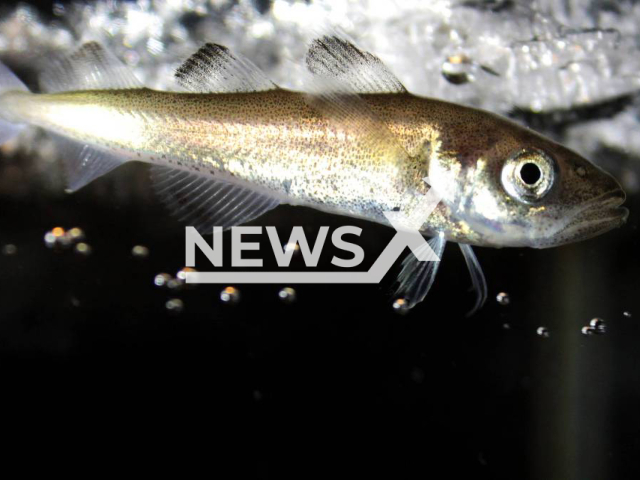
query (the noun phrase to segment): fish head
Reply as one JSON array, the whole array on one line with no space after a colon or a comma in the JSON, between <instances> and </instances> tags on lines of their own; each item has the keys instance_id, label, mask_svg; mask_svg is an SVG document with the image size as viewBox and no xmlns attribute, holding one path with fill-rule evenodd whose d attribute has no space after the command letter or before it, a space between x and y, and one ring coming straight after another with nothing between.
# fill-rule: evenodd
<instances>
[{"instance_id":1,"label":"fish head","mask_svg":"<svg viewBox=\"0 0 640 480\"><path fill-rule=\"evenodd\" d=\"M628 210L621 206L625 199L625 194L618 182L610 175L575 152L529 129L494 115L490 121L478 121L476 134L466 135L464 145L449 150L449 158L429 170L429 176L438 184L438 177L449 176L449 180L457 178L455 188L444 189L442 197L454 217L465 224L476 235L475 244L498 247L511 246L545 248L576 242L597 236L623 224L628 217Z\"/></svg>"}]
</instances>

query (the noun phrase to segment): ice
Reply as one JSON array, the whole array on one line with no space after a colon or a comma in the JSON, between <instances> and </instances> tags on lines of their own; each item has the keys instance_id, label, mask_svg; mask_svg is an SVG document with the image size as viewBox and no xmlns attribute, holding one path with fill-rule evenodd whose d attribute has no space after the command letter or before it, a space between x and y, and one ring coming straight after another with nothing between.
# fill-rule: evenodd
<instances>
[{"instance_id":1,"label":"ice","mask_svg":"<svg viewBox=\"0 0 640 480\"><path fill-rule=\"evenodd\" d=\"M633 134L640 126L640 105L632 101L640 87L640 44L637 39L640 20L640 3L587 0L552 1L410 0L381 2L377 0L319 0L306 2L238 0L164 1L69 3L55 5L50 15L22 3L0 22L0 55L12 65L36 76L39 57L75 47L84 40L98 40L123 59L150 88L173 89L173 70L205 41L218 42L250 58L277 83L287 88L301 88L300 68L307 44L315 35L337 28L347 33L362 47L378 55L413 93L472 105L505 114L521 111L542 114L570 111L603 104L627 95L630 100L613 115L593 116L587 122L576 121L557 139L577 145L586 156L606 147L640 158L639 136Z\"/></svg>"}]
</instances>

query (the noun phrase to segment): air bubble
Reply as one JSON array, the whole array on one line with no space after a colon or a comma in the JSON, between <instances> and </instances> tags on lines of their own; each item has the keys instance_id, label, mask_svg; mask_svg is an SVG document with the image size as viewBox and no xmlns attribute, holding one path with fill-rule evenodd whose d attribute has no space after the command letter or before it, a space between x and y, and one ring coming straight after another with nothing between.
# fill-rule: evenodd
<instances>
[{"instance_id":1,"label":"air bubble","mask_svg":"<svg viewBox=\"0 0 640 480\"><path fill-rule=\"evenodd\" d=\"M590 326L595 329L596 333L601 334L607 333L606 332L606 326L605 321L600 318L595 318L590 321Z\"/></svg>"},{"instance_id":2,"label":"air bubble","mask_svg":"<svg viewBox=\"0 0 640 480\"><path fill-rule=\"evenodd\" d=\"M46 246L50 248L55 248L57 247L66 246L63 240L65 237L65 232L64 228L60 227L55 227L50 231L46 233L44 238Z\"/></svg>"},{"instance_id":3,"label":"air bubble","mask_svg":"<svg viewBox=\"0 0 640 480\"><path fill-rule=\"evenodd\" d=\"M85 238L85 234L83 230L77 227L75 227L71 229L64 235L72 242L79 242L84 240Z\"/></svg>"},{"instance_id":4,"label":"air bubble","mask_svg":"<svg viewBox=\"0 0 640 480\"><path fill-rule=\"evenodd\" d=\"M295 255L295 253L299 252L300 248L299 244L296 242L289 242L283 246L284 252L293 251Z\"/></svg>"},{"instance_id":5,"label":"air bubble","mask_svg":"<svg viewBox=\"0 0 640 480\"><path fill-rule=\"evenodd\" d=\"M154 278L154 284L159 287L166 287L169 281L172 280L172 276L166 273L159 273L161 274L157 274Z\"/></svg>"},{"instance_id":6,"label":"air bubble","mask_svg":"<svg viewBox=\"0 0 640 480\"><path fill-rule=\"evenodd\" d=\"M508 293L504 292L500 292L496 297L497 302L501 305L505 306L510 304L510 297Z\"/></svg>"},{"instance_id":7,"label":"air bubble","mask_svg":"<svg viewBox=\"0 0 640 480\"><path fill-rule=\"evenodd\" d=\"M198 271L194 268L190 267L184 267L177 272L176 277L179 281L186 282L187 273L193 273Z\"/></svg>"},{"instance_id":8,"label":"air bubble","mask_svg":"<svg viewBox=\"0 0 640 480\"><path fill-rule=\"evenodd\" d=\"M91 246L86 243L82 242L76 245L74 249L75 252L84 256L87 256L91 254L92 250Z\"/></svg>"},{"instance_id":9,"label":"air bubble","mask_svg":"<svg viewBox=\"0 0 640 480\"><path fill-rule=\"evenodd\" d=\"M240 291L233 287L227 287L221 291L220 296L221 301L225 303L232 304L238 303L240 299Z\"/></svg>"},{"instance_id":10,"label":"air bubble","mask_svg":"<svg viewBox=\"0 0 640 480\"><path fill-rule=\"evenodd\" d=\"M290 287L286 287L281 289L278 293L278 297L280 298L283 303L291 304L291 303L295 302L296 298L296 291L292 288Z\"/></svg>"},{"instance_id":11,"label":"air bubble","mask_svg":"<svg viewBox=\"0 0 640 480\"><path fill-rule=\"evenodd\" d=\"M455 85L461 85L475 80L473 73L473 64L467 56L463 55L452 55L442 64L441 71L444 78L451 83Z\"/></svg>"},{"instance_id":12,"label":"air bubble","mask_svg":"<svg viewBox=\"0 0 640 480\"><path fill-rule=\"evenodd\" d=\"M547 327L541 326L537 328L536 332L538 336L545 338L549 338L550 334L549 330Z\"/></svg>"},{"instance_id":13,"label":"air bubble","mask_svg":"<svg viewBox=\"0 0 640 480\"><path fill-rule=\"evenodd\" d=\"M581 333L586 336L592 336L597 333L595 328L590 326L585 326L581 328Z\"/></svg>"},{"instance_id":14,"label":"air bubble","mask_svg":"<svg viewBox=\"0 0 640 480\"><path fill-rule=\"evenodd\" d=\"M82 229L75 227L67 231L61 227L56 227L45 234L44 240L47 247L52 248L67 248L73 245L79 246L85 238L85 235ZM86 250L83 246L79 250ZM75 251L78 251L77 247Z\"/></svg>"},{"instance_id":15,"label":"air bubble","mask_svg":"<svg viewBox=\"0 0 640 480\"><path fill-rule=\"evenodd\" d=\"M197 284L186 283L187 275L189 273L193 273L198 271L191 267L185 267L181 269L176 273L175 281L180 285L174 286L173 282L170 282L169 288L185 288L189 289L194 288Z\"/></svg>"},{"instance_id":16,"label":"air bubble","mask_svg":"<svg viewBox=\"0 0 640 480\"><path fill-rule=\"evenodd\" d=\"M55 235L51 232L47 232L44 237L45 244L48 248L52 248L56 246L57 242L57 239Z\"/></svg>"},{"instance_id":17,"label":"air bubble","mask_svg":"<svg viewBox=\"0 0 640 480\"><path fill-rule=\"evenodd\" d=\"M184 307L184 303L181 299L175 298L168 300L165 305L166 308L169 312L174 313L180 313L183 311Z\"/></svg>"},{"instance_id":18,"label":"air bubble","mask_svg":"<svg viewBox=\"0 0 640 480\"><path fill-rule=\"evenodd\" d=\"M147 258L149 255L149 249L145 246L141 245L137 245L132 248L132 254L135 258L142 259Z\"/></svg>"},{"instance_id":19,"label":"air bubble","mask_svg":"<svg viewBox=\"0 0 640 480\"><path fill-rule=\"evenodd\" d=\"M17 252L17 247L13 244L7 244L2 247L2 254L7 256L11 256L16 254Z\"/></svg>"},{"instance_id":20,"label":"air bubble","mask_svg":"<svg viewBox=\"0 0 640 480\"><path fill-rule=\"evenodd\" d=\"M401 314L399 315L404 315L408 313L410 309L409 303L406 299L402 298L397 298L392 305L392 307L396 313Z\"/></svg>"}]
</instances>

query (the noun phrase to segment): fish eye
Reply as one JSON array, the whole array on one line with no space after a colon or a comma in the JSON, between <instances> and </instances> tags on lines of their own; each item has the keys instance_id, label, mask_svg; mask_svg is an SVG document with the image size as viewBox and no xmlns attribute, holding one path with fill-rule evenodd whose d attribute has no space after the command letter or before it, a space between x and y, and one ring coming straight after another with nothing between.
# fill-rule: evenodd
<instances>
[{"instance_id":1,"label":"fish eye","mask_svg":"<svg viewBox=\"0 0 640 480\"><path fill-rule=\"evenodd\" d=\"M553 187L557 173L556 163L550 156L541 150L533 148L529 148L518 151L509 157L503 167L501 175L502 184L508 194L515 199L524 203L535 203L543 199Z\"/></svg>"},{"instance_id":2,"label":"fish eye","mask_svg":"<svg viewBox=\"0 0 640 480\"><path fill-rule=\"evenodd\" d=\"M520 170L520 177L523 182L528 185L534 185L541 178L542 174L539 167L534 163L529 162L523 165Z\"/></svg>"}]
</instances>

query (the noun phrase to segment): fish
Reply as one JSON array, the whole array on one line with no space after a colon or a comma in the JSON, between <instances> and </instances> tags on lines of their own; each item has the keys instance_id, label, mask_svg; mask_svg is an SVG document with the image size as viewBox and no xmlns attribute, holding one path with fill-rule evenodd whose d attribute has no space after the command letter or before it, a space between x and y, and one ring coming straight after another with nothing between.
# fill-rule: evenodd
<instances>
[{"instance_id":1,"label":"fish","mask_svg":"<svg viewBox=\"0 0 640 480\"><path fill-rule=\"evenodd\" d=\"M386 212L396 212L414 220L420 204L431 190L440 200L434 211L416 221L430 248L441 258L447 241L460 244L477 297L471 313L482 307L487 297L487 283L472 246L550 248L587 239L621 226L627 218L624 191L612 176L576 153L530 129L494 113L436 99L412 95L379 58L341 35L329 34L314 38L305 57L308 76L303 92L279 88L250 60L214 43L205 44L176 70L174 91L147 89L117 57L96 42L88 42L70 54L54 58L40 76L40 93L31 92L6 66L0 64L0 144L16 136L26 126L42 127L54 136L63 150L69 191L76 191L128 161L150 162L153 186L172 213L203 232L215 225L227 228L253 220L282 204L301 205L340 215L390 225ZM425 299L441 262L425 262L410 254L403 261L394 293L403 298L411 309Z\"/></svg>"}]
</instances>

